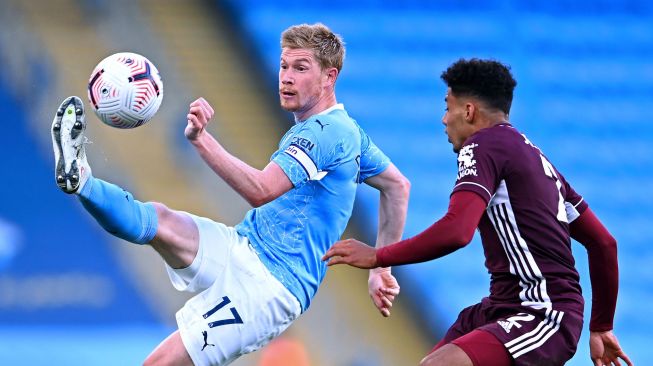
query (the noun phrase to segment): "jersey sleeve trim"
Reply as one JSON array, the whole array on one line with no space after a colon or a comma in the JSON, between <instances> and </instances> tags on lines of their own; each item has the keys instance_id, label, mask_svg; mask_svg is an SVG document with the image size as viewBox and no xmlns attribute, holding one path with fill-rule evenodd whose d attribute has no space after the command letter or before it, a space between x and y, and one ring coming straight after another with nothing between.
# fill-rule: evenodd
<instances>
[{"instance_id":1,"label":"jersey sleeve trim","mask_svg":"<svg viewBox=\"0 0 653 366\"><path fill-rule=\"evenodd\" d=\"M467 184L475 186L482 188L485 193L487 193L487 203L491 199L492 195L488 189L482 185L474 182L460 182L460 183L454 186L454 191L458 189L465 190L471 190L475 192L479 190L477 189L467 189L460 187L463 185Z\"/></svg>"},{"instance_id":2,"label":"jersey sleeve trim","mask_svg":"<svg viewBox=\"0 0 653 366\"><path fill-rule=\"evenodd\" d=\"M360 171L357 181L357 183L361 184L365 182L368 179L378 175L384 172L390 165L391 161L387 158L386 160L379 164L376 169L372 172L368 172L364 174Z\"/></svg>"},{"instance_id":3,"label":"jersey sleeve trim","mask_svg":"<svg viewBox=\"0 0 653 366\"><path fill-rule=\"evenodd\" d=\"M565 202L565 209L568 221L568 223L570 223L577 219L580 215L580 213L576 210L576 206L568 202Z\"/></svg>"},{"instance_id":4,"label":"jersey sleeve trim","mask_svg":"<svg viewBox=\"0 0 653 366\"><path fill-rule=\"evenodd\" d=\"M318 173L318 169L316 164L306 152L302 148L294 144L289 145L284 151L284 152L298 162L300 166L304 169L309 179L313 179Z\"/></svg>"}]
</instances>

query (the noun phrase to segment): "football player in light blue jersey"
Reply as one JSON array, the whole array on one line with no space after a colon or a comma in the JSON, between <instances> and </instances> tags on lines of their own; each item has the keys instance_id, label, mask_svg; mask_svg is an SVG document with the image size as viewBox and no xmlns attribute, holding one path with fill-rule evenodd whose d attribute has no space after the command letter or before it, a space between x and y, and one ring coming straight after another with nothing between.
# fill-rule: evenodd
<instances>
[{"instance_id":1,"label":"football player in light blue jersey","mask_svg":"<svg viewBox=\"0 0 653 366\"><path fill-rule=\"evenodd\" d=\"M357 185L363 182L380 190L379 230L377 236L377 248L401 239L405 221L410 184L335 99L335 84L343 63L345 51L342 39L322 24L303 24L285 29L281 38L282 49L279 76L280 107L294 114L296 123L282 139L269 164L262 170L255 169L227 152L205 128L215 112L203 97L191 103L185 135L208 165L254 207L235 228L184 212L176 211L156 202L142 203L117 186L93 177L85 156L84 141L85 120L82 102L77 96L68 98L60 105L52 125L52 137L55 154L55 179L64 192L77 194L83 205L107 232L134 243L151 245L164 259L173 286L179 290L198 292L177 314L178 330L160 344L145 361L145 365L226 365L242 355L259 349L284 330L307 308L326 272L322 257L332 244L340 238L351 214ZM375 305L387 317L399 287L388 267L370 271L369 291Z\"/></svg>"},{"instance_id":2,"label":"football player in light blue jersey","mask_svg":"<svg viewBox=\"0 0 653 366\"><path fill-rule=\"evenodd\" d=\"M295 124L282 139L278 150L272 157L272 161L280 166L294 187L278 199L250 211L242 223L235 227L239 234L247 236L268 269L295 295L302 305L302 310L306 310L326 272L326 265L320 258L332 244L339 239L346 226L352 211L356 190L359 183L384 171L390 163L388 158L374 145L362 129L349 117L342 104L338 104Z\"/></svg>"}]
</instances>

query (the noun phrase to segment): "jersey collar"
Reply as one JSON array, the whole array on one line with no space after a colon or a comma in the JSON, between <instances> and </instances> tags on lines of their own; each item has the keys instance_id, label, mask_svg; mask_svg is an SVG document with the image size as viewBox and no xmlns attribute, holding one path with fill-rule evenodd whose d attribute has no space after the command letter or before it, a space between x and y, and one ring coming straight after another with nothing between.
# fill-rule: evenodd
<instances>
[{"instance_id":1,"label":"jersey collar","mask_svg":"<svg viewBox=\"0 0 653 366\"><path fill-rule=\"evenodd\" d=\"M322 111L307 118L306 120L314 116L326 115L335 110L343 110L344 112L344 106L342 103L338 103ZM304 122L306 121L300 121L296 119L295 118L295 123L298 124Z\"/></svg>"},{"instance_id":2,"label":"jersey collar","mask_svg":"<svg viewBox=\"0 0 653 366\"><path fill-rule=\"evenodd\" d=\"M317 115L325 115L335 110L344 110L344 105L341 103L339 103L321 112L316 114Z\"/></svg>"}]
</instances>

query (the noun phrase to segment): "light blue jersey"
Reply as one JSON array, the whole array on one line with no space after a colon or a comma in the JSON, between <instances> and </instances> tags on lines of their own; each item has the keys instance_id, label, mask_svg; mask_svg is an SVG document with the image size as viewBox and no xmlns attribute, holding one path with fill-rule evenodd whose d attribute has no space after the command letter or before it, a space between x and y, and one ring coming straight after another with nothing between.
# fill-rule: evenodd
<instances>
[{"instance_id":1,"label":"light blue jersey","mask_svg":"<svg viewBox=\"0 0 653 366\"><path fill-rule=\"evenodd\" d=\"M275 277L297 297L304 312L308 307L326 273L326 264L320 259L332 244L339 240L351 215L357 186L361 182L384 171L390 163L389 159L379 150L354 120L350 118L342 105L338 104L293 126L280 141L279 148L270 158L284 170L294 186L290 191L267 204L249 211L244 220L235 227L240 235L247 236L262 261Z\"/></svg>"}]
</instances>

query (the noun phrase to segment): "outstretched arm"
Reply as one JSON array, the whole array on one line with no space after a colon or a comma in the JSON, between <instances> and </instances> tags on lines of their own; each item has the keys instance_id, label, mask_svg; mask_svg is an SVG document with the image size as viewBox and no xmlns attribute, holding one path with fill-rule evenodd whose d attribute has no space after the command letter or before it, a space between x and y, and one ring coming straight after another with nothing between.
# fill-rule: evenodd
<instances>
[{"instance_id":1,"label":"outstretched arm","mask_svg":"<svg viewBox=\"0 0 653 366\"><path fill-rule=\"evenodd\" d=\"M347 264L360 268L370 268L423 262L441 257L467 245L471 240L485 209L485 201L475 193L467 191L456 191L451 198L448 211L445 216L421 233L413 237L377 250L355 239L349 239L338 242L327 251L322 260L329 260L328 265Z\"/></svg>"},{"instance_id":2,"label":"outstretched arm","mask_svg":"<svg viewBox=\"0 0 653 366\"><path fill-rule=\"evenodd\" d=\"M254 168L227 152L211 134L206 131L206 126L215 113L209 103L203 98L199 98L190 104L190 109L187 117L188 123L184 133L187 138L197 150L199 154L209 167L247 201L252 207L257 207L271 201L292 189L293 185L283 170L275 162L270 162L262 171Z\"/></svg>"},{"instance_id":3,"label":"outstretched arm","mask_svg":"<svg viewBox=\"0 0 653 366\"><path fill-rule=\"evenodd\" d=\"M380 191L380 198L379 217L376 247L380 248L400 240L404 229L407 211L410 188L410 183L392 163L381 173L368 179L364 182ZM369 270L368 291L375 305L384 317L390 316L390 308L395 297L399 294L400 288L398 283L392 274L390 267Z\"/></svg>"},{"instance_id":4,"label":"outstretched arm","mask_svg":"<svg viewBox=\"0 0 653 366\"><path fill-rule=\"evenodd\" d=\"M616 241L591 210L587 208L579 217L570 224L570 235L587 249L592 290L592 313L590 323L590 347L591 357L595 365L612 364L619 364L618 358L624 359L629 366L633 364L622 350L616 337L612 332L618 291L618 276L617 245Z\"/></svg>"}]
</instances>

